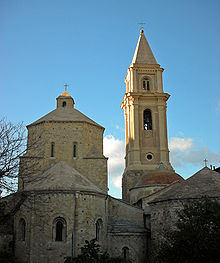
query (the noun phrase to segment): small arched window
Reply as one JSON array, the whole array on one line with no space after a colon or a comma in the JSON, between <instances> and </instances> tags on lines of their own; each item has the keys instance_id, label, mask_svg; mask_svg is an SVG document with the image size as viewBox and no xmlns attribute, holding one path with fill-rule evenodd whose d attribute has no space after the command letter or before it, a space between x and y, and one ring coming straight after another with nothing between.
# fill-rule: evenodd
<instances>
[{"instance_id":1,"label":"small arched window","mask_svg":"<svg viewBox=\"0 0 220 263\"><path fill-rule=\"evenodd\" d=\"M96 239L97 241L101 241L101 237L102 227L103 223L102 225L102 219L98 219L96 222Z\"/></svg>"},{"instance_id":2,"label":"small arched window","mask_svg":"<svg viewBox=\"0 0 220 263\"><path fill-rule=\"evenodd\" d=\"M19 232L19 238L21 241L25 241L26 231L26 223L24 219L22 217L19 222L19 230L20 234Z\"/></svg>"},{"instance_id":3,"label":"small arched window","mask_svg":"<svg viewBox=\"0 0 220 263\"><path fill-rule=\"evenodd\" d=\"M63 107L66 107L66 102L65 100L62 104Z\"/></svg>"},{"instance_id":4,"label":"small arched window","mask_svg":"<svg viewBox=\"0 0 220 263\"><path fill-rule=\"evenodd\" d=\"M147 79L143 79L142 85L142 89L145 90L150 91L150 80L146 78Z\"/></svg>"},{"instance_id":5,"label":"small arched window","mask_svg":"<svg viewBox=\"0 0 220 263\"><path fill-rule=\"evenodd\" d=\"M123 247L122 250L122 255L123 259L124 259L128 260L129 258L129 248L127 247Z\"/></svg>"},{"instance_id":6,"label":"small arched window","mask_svg":"<svg viewBox=\"0 0 220 263\"><path fill-rule=\"evenodd\" d=\"M63 222L59 221L56 223L56 241L63 241Z\"/></svg>"},{"instance_id":7,"label":"small arched window","mask_svg":"<svg viewBox=\"0 0 220 263\"><path fill-rule=\"evenodd\" d=\"M151 111L148 109L146 109L143 114L144 124L144 130L152 130L152 118Z\"/></svg>"},{"instance_id":8,"label":"small arched window","mask_svg":"<svg viewBox=\"0 0 220 263\"><path fill-rule=\"evenodd\" d=\"M66 222L64 218L59 217L55 219L53 223L53 240L56 241L65 241L66 239Z\"/></svg>"},{"instance_id":9,"label":"small arched window","mask_svg":"<svg viewBox=\"0 0 220 263\"><path fill-rule=\"evenodd\" d=\"M73 144L73 158L76 158L77 156L77 144L75 141Z\"/></svg>"},{"instance_id":10,"label":"small arched window","mask_svg":"<svg viewBox=\"0 0 220 263\"><path fill-rule=\"evenodd\" d=\"M51 144L51 157L54 157L55 143L53 141Z\"/></svg>"}]
</instances>

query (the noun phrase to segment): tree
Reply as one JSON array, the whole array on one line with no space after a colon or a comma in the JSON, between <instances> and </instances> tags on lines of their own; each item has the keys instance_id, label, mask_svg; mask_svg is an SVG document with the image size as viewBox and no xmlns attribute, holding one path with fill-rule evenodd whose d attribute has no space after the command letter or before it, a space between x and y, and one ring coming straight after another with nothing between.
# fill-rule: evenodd
<instances>
[{"instance_id":1,"label":"tree","mask_svg":"<svg viewBox=\"0 0 220 263\"><path fill-rule=\"evenodd\" d=\"M164 242L160 248L159 252L155 259L155 262L160 263L176 263L174 262L183 263L216 263L216 260L220 258L220 204L216 201L212 201L207 198L203 198L198 201L191 202L187 204L185 204L183 210L179 212L179 219L176 225L176 230L173 231L167 234L166 242Z\"/></svg>"},{"instance_id":2,"label":"tree","mask_svg":"<svg viewBox=\"0 0 220 263\"><path fill-rule=\"evenodd\" d=\"M131 263L131 261L120 258L116 258L110 257L108 253L106 252L102 252L99 244L97 244L95 239L93 239L90 241L86 240L85 243L86 243L81 249L81 254L76 257L66 257L64 263Z\"/></svg>"},{"instance_id":3,"label":"tree","mask_svg":"<svg viewBox=\"0 0 220 263\"><path fill-rule=\"evenodd\" d=\"M15 191L17 182L15 179L17 179L19 167L19 157L25 153L26 139L26 132L23 123L14 124L4 118L0 120L0 189L8 192Z\"/></svg>"},{"instance_id":4,"label":"tree","mask_svg":"<svg viewBox=\"0 0 220 263\"><path fill-rule=\"evenodd\" d=\"M3 191L8 193L16 191L18 182L17 180L19 174L20 182L31 183L41 180L41 177L36 175L42 174L44 170L41 165L43 158L43 141L39 138L41 138L41 133L34 137L27 143L26 129L22 122L17 124L14 124L4 118L0 120L0 189Z\"/></svg>"}]
</instances>

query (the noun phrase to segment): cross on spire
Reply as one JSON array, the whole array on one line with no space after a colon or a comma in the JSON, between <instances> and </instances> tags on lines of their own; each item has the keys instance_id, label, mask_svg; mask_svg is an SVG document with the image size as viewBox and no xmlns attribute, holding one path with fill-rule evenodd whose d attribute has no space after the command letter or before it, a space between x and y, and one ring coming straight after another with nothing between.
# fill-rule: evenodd
<instances>
[{"instance_id":1,"label":"cross on spire","mask_svg":"<svg viewBox=\"0 0 220 263\"><path fill-rule=\"evenodd\" d=\"M143 30L143 25L147 23L141 22L137 23L140 25L141 25L141 30Z\"/></svg>"},{"instance_id":2,"label":"cross on spire","mask_svg":"<svg viewBox=\"0 0 220 263\"><path fill-rule=\"evenodd\" d=\"M66 91L67 91L67 87L70 86L66 83L64 84L65 90Z\"/></svg>"},{"instance_id":3,"label":"cross on spire","mask_svg":"<svg viewBox=\"0 0 220 263\"><path fill-rule=\"evenodd\" d=\"M205 167L207 167L208 160L206 158L204 159Z\"/></svg>"}]
</instances>

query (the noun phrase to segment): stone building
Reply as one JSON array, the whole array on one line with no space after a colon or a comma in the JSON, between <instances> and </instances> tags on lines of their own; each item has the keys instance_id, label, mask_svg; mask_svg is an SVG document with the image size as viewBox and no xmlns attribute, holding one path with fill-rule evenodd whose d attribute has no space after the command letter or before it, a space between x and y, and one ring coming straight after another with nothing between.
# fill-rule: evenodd
<instances>
[{"instance_id":1,"label":"stone building","mask_svg":"<svg viewBox=\"0 0 220 263\"><path fill-rule=\"evenodd\" d=\"M145 258L146 229L145 229L142 209L131 205L108 195L107 176L107 159L103 154L103 136L104 128L74 108L74 99L66 91L57 98L57 108L33 123L27 126L28 132L27 153L21 158L18 193L23 193L25 197L14 217L15 241L15 255L25 262L40 263L53 262L62 263L65 256L74 256L80 253L80 248L85 244L85 240L90 240L96 238L104 251L108 251L110 255L129 258L136 262L143 262Z\"/></svg>"},{"instance_id":2,"label":"stone building","mask_svg":"<svg viewBox=\"0 0 220 263\"><path fill-rule=\"evenodd\" d=\"M164 241L166 232L172 230L178 219L177 212L183 209L184 205L189 202L198 200L205 197L211 200L220 202L220 176L219 172L212 170L207 167L205 167L199 171L192 176L185 180L181 182L176 182L169 186L154 193L150 196L145 197L145 210L148 210L150 212L151 222L151 241L154 248L158 247L160 243Z\"/></svg>"},{"instance_id":3,"label":"stone building","mask_svg":"<svg viewBox=\"0 0 220 263\"><path fill-rule=\"evenodd\" d=\"M104 251L115 257L119 256L138 263L147 262L147 256L149 249L150 231L153 240L157 240L160 235L161 227L167 226L176 219L174 210L179 209L177 199L183 199L189 186L200 196L206 193L206 183L202 183L203 174L213 176L213 185L219 190L219 174L205 167L200 173L201 180L188 179L184 181L182 177L175 172L169 160L169 154L167 138L166 103L170 95L163 91L162 69L156 60L145 37L142 29L140 35L133 59L125 77L126 91L121 106L124 110L125 117L126 145L125 167L122 184L123 200L117 199L108 195L107 159L103 154L103 138L104 128L77 110L73 99L66 90L57 99L57 108L26 127L28 131L27 150L25 155L21 157L18 185L18 192L0 199L0 203L4 210L4 220L0 220L0 248L7 250L13 249L15 256L23 262L30 263L63 263L65 256L77 256L86 240L96 239ZM218 197L220 191L216 190Z\"/></svg>"}]
</instances>

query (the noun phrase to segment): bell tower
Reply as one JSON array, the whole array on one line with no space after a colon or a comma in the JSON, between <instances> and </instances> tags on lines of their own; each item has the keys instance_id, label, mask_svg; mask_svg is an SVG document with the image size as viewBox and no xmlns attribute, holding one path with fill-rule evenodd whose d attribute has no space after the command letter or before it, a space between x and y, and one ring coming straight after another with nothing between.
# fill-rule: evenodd
<instances>
[{"instance_id":1,"label":"bell tower","mask_svg":"<svg viewBox=\"0 0 220 263\"><path fill-rule=\"evenodd\" d=\"M164 93L163 88L162 76L163 70L157 62L148 43L143 30L141 30L139 38L131 65L130 66L127 71L127 75L125 79L126 89L121 107L124 111L125 121L126 152L125 161L126 162L125 169L123 176L123 200L130 201L129 191L136 186L139 181L150 172L156 170L159 166L165 168L168 172L175 173L169 161L169 154L167 136L167 126L166 113L167 103L166 103L170 96L168 93Z\"/></svg>"}]
</instances>

